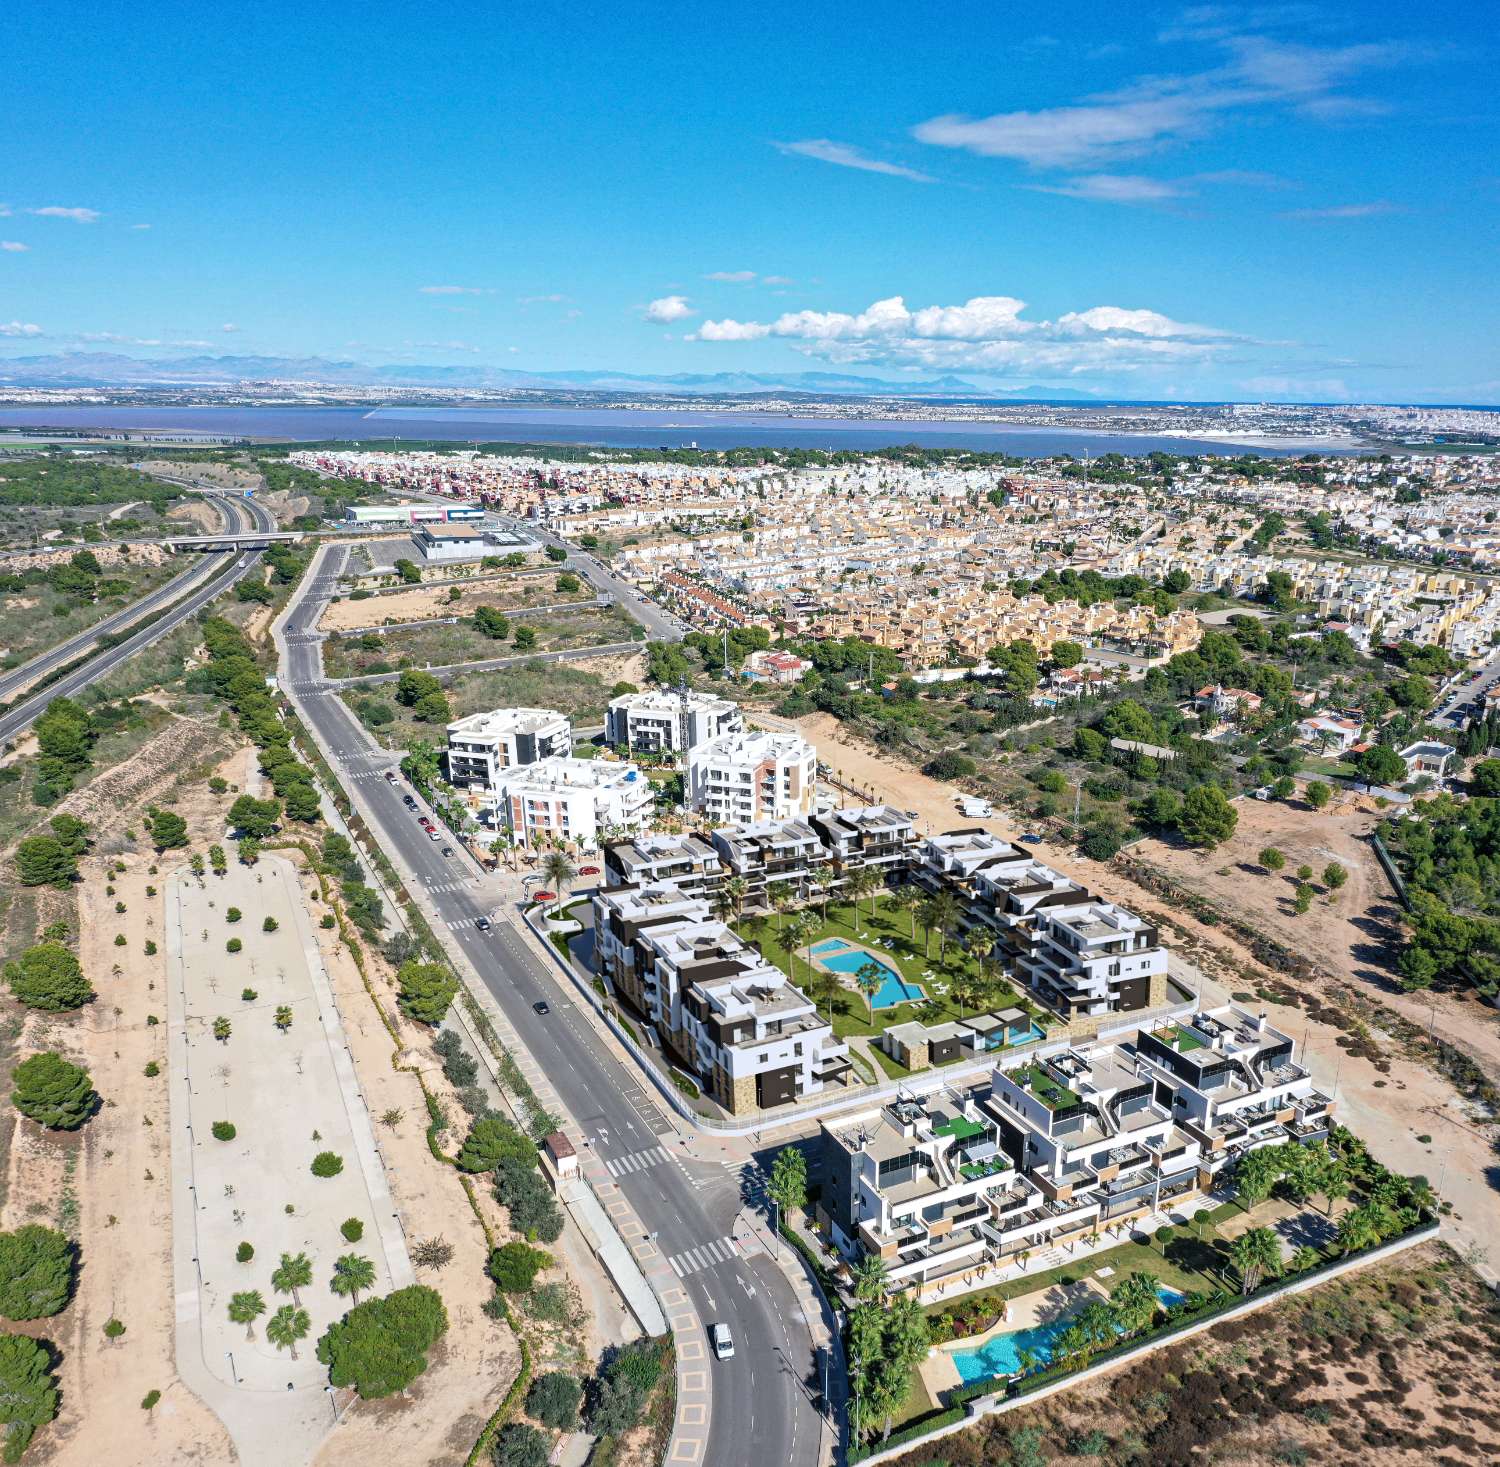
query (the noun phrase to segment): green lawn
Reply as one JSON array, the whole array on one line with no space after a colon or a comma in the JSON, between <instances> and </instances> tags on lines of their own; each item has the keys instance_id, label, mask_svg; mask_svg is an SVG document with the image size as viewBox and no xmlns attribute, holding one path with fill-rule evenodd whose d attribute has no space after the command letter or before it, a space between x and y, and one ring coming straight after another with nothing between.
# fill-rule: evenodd
<instances>
[{"instance_id":1,"label":"green lawn","mask_svg":"<svg viewBox=\"0 0 1500 1467\"><path fill-rule=\"evenodd\" d=\"M857 920L853 903L831 900L825 918L807 946L835 937L868 946L899 971L904 981L921 986L928 998L876 1010L872 1021L862 994L852 987L833 1002L832 1025L838 1038L878 1036L891 1026L915 1020L935 1024L1010 1006L1036 1011L1002 979L997 962L989 959L985 981L980 983L979 963L954 940L947 941L945 957L940 957L941 945L934 933L924 956L924 932L918 922L913 940L911 918L895 909L886 894L876 899L873 915L870 902L860 902ZM741 934L758 941L766 958L799 983L806 983L811 969L801 956L793 961L782 935L794 919L791 913L741 922ZM979 996L961 1009L950 995L936 991L934 980L950 984L962 974L979 984ZM892 1061L883 1066L893 1078L904 1078L910 1071ZM809 910L820 911L817 902ZM934 977L923 976L930 969Z\"/></svg>"}]
</instances>

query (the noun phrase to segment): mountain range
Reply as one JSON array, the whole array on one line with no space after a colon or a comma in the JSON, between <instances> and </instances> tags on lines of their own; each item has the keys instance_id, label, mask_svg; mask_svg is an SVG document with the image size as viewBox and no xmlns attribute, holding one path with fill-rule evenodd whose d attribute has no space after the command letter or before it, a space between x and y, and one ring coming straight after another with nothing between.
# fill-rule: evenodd
<instances>
[{"instance_id":1,"label":"mountain range","mask_svg":"<svg viewBox=\"0 0 1500 1467\"><path fill-rule=\"evenodd\" d=\"M72 352L0 359L0 384L37 387L144 387L262 385L270 381L350 387L607 391L724 394L794 393L861 396L973 396L988 399L1090 400L1095 395L1073 389L1034 385L999 388L985 386L951 375L904 383L835 372L638 374L628 372L575 370L532 372L474 364L442 365L420 363L379 366L320 358L203 355L151 360L113 353Z\"/></svg>"}]
</instances>

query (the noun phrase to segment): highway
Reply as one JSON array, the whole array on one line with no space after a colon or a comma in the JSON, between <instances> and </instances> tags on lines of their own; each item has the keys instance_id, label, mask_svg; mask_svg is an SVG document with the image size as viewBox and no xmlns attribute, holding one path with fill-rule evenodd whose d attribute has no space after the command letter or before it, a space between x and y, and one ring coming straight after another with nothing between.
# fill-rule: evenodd
<instances>
[{"instance_id":1,"label":"highway","mask_svg":"<svg viewBox=\"0 0 1500 1467\"><path fill-rule=\"evenodd\" d=\"M29 727L54 698L76 694L170 632L236 583L260 560L259 550L242 553L227 574L219 554L208 554L155 592L8 674L0 683L0 697L6 696L5 689L20 687L82 656L88 645L117 628L124 627L165 607L172 607L158 619L112 647L106 648L0 716L0 742L8 741ZM245 530L274 530L274 516L258 503L226 497L219 502L229 524Z\"/></svg>"},{"instance_id":2,"label":"highway","mask_svg":"<svg viewBox=\"0 0 1500 1467\"><path fill-rule=\"evenodd\" d=\"M785 1275L762 1251L746 1256L724 1244L747 1201L756 1197L757 1174L690 1158L646 1083L610 1053L564 979L504 920L484 934L474 924L491 913L481 894L426 836L402 803L403 788L382 778L396 760L373 743L332 687L322 682L317 622L347 558L346 546L321 549L284 621L282 687L332 757L340 781L357 789L377 841L423 886L441 920L439 938L462 949L600 1157L610 1168L627 1201L682 1278L682 1287L702 1321L730 1323L737 1348L733 1360L705 1362L711 1390L710 1432L703 1464L755 1463L815 1467L820 1455L821 1420L814 1400L822 1366ZM551 1013L538 1016L532 1005L545 998ZM760 1209L756 1232L766 1237L764 1208Z\"/></svg>"}]
</instances>

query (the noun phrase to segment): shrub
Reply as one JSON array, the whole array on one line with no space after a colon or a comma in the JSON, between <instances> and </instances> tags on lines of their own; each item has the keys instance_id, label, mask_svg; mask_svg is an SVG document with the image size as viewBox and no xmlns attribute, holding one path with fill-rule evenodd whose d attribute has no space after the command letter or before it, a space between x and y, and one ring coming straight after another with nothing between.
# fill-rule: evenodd
<instances>
[{"instance_id":1,"label":"shrub","mask_svg":"<svg viewBox=\"0 0 1500 1467\"><path fill-rule=\"evenodd\" d=\"M24 1061L14 1070L12 1102L22 1114L50 1129L73 1130L82 1126L92 1113L98 1101L87 1071L64 1060L55 1052L41 1052Z\"/></svg>"},{"instance_id":2,"label":"shrub","mask_svg":"<svg viewBox=\"0 0 1500 1467\"><path fill-rule=\"evenodd\" d=\"M466 1172L475 1173L492 1171L506 1155L520 1157L530 1168L536 1165L536 1152L533 1143L499 1114L483 1114L475 1120L457 1158L457 1165Z\"/></svg>"},{"instance_id":3,"label":"shrub","mask_svg":"<svg viewBox=\"0 0 1500 1467\"><path fill-rule=\"evenodd\" d=\"M120 1338L126 1331L126 1326L117 1318L111 1317L103 1327L103 1332L107 1339L114 1340Z\"/></svg>"},{"instance_id":4,"label":"shrub","mask_svg":"<svg viewBox=\"0 0 1500 1467\"><path fill-rule=\"evenodd\" d=\"M160 1389L153 1389L147 1392L140 1404L142 1409L149 1412L161 1400L161 1394Z\"/></svg>"},{"instance_id":5,"label":"shrub","mask_svg":"<svg viewBox=\"0 0 1500 1467\"><path fill-rule=\"evenodd\" d=\"M158 1076L160 1072L160 1067L158 1062L153 1060L148 1062L144 1068L144 1075L148 1078L154 1078Z\"/></svg>"},{"instance_id":6,"label":"shrub","mask_svg":"<svg viewBox=\"0 0 1500 1467\"><path fill-rule=\"evenodd\" d=\"M233 1140L237 1133L235 1125L227 1121L217 1121L212 1124L211 1131L214 1139L225 1142Z\"/></svg>"},{"instance_id":7,"label":"shrub","mask_svg":"<svg viewBox=\"0 0 1500 1467\"><path fill-rule=\"evenodd\" d=\"M402 1010L415 1020L432 1025L438 1024L446 1014L457 992L458 981L439 964L408 961L397 972L398 1003Z\"/></svg>"},{"instance_id":8,"label":"shrub","mask_svg":"<svg viewBox=\"0 0 1500 1467\"><path fill-rule=\"evenodd\" d=\"M548 1443L542 1432L529 1424L514 1422L503 1427L496 1439L493 1455L494 1467L547 1467L550 1457Z\"/></svg>"},{"instance_id":9,"label":"shrub","mask_svg":"<svg viewBox=\"0 0 1500 1467\"><path fill-rule=\"evenodd\" d=\"M255 1250L252 1244L247 1241L242 1241L237 1245L235 1256L237 1262L244 1263L251 1261L254 1256Z\"/></svg>"},{"instance_id":10,"label":"shrub","mask_svg":"<svg viewBox=\"0 0 1500 1467\"><path fill-rule=\"evenodd\" d=\"M582 1392L581 1382L574 1376L559 1372L550 1372L538 1376L533 1380L526 1397L526 1409L528 1414L546 1426L559 1431L572 1430L577 1421Z\"/></svg>"},{"instance_id":11,"label":"shrub","mask_svg":"<svg viewBox=\"0 0 1500 1467\"><path fill-rule=\"evenodd\" d=\"M525 1243L513 1240L502 1245L491 1253L487 1266L487 1272L504 1293L519 1294L529 1291L538 1272L551 1261L550 1255Z\"/></svg>"},{"instance_id":12,"label":"shrub","mask_svg":"<svg viewBox=\"0 0 1500 1467\"><path fill-rule=\"evenodd\" d=\"M337 925L335 916L330 913L325 913L320 919L319 927L325 930L331 930Z\"/></svg>"},{"instance_id":13,"label":"shrub","mask_svg":"<svg viewBox=\"0 0 1500 1467\"><path fill-rule=\"evenodd\" d=\"M144 951L146 956L155 956L158 950L156 942L153 940L147 939L144 945Z\"/></svg>"},{"instance_id":14,"label":"shrub","mask_svg":"<svg viewBox=\"0 0 1500 1467\"><path fill-rule=\"evenodd\" d=\"M226 951L230 954L238 954L242 949L243 945L241 939L235 937L227 940L226 945Z\"/></svg>"},{"instance_id":15,"label":"shrub","mask_svg":"<svg viewBox=\"0 0 1500 1467\"><path fill-rule=\"evenodd\" d=\"M244 987L241 994L242 1001L249 1002L254 1002L258 997L258 993L255 989L248 987Z\"/></svg>"},{"instance_id":16,"label":"shrub","mask_svg":"<svg viewBox=\"0 0 1500 1467\"><path fill-rule=\"evenodd\" d=\"M225 918L226 922L230 924L235 924L242 920L243 913L239 908L231 906L226 909Z\"/></svg>"},{"instance_id":17,"label":"shrub","mask_svg":"<svg viewBox=\"0 0 1500 1467\"><path fill-rule=\"evenodd\" d=\"M28 1007L50 1012L58 1012L77 1009L94 998L95 994L83 973L76 955L60 942L47 941L28 948L18 959L5 965L5 977L15 997Z\"/></svg>"},{"instance_id":18,"label":"shrub","mask_svg":"<svg viewBox=\"0 0 1500 1467\"><path fill-rule=\"evenodd\" d=\"M262 931L269 934L277 931L279 926L276 918L268 916L263 919Z\"/></svg>"},{"instance_id":19,"label":"shrub","mask_svg":"<svg viewBox=\"0 0 1500 1467\"><path fill-rule=\"evenodd\" d=\"M363 1223L359 1218L349 1217L340 1226L340 1231L343 1238L350 1243L357 1242L362 1239L364 1228Z\"/></svg>"},{"instance_id":20,"label":"shrub","mask_svg":"<svg viewBox=\"0 0 1500 1467\"><path fill-rule=\"evenodd\" d=\"M339 1155L330 1151L319 1152L309 1167L313 1175L320 1178L331 1178L341 1173L344 1165L343 1160Z\"/></svg>"},{"instance_id":21,"label":"shrub","mask_svg":"<svg viewBox=\"0 0 1500 1467\"><path fill-rule=\"evenodd\" d=\"M547 1439L537 1428L525 1423L512 1422L503 1427L496 1438L492 1460L496 1467L547 1467L550 1457Z\"/></svg>"},{"instance_id":22,"label":"shrub","mask_svg":"<svg viewBox=\"0 0 1500 1467\"><path fill-rule=\"evenodd\" d=\"M9 1320L24 1321L55 1315L65 1307L71 1294L75 1264L75 1247L63 1232L30 1223L11 1232L0 1232L0 1314Z\"/></svg>"},{"instance_id":23,"label":"shrub","mask_svg":"<svg viewBox=\"0 0 1500 1467\"><path fill-rule=\"evenodd\" d=\"M318 1343L316 1353L319 1361L330 1367L330 1383L338 1388L353 1387L363 1399L376 1399L404 1389L426 1369L426 1352L446 1330L448 1321L440 1296L428 1286L414 1285L358 1305L327 1330Z\"/></svg>"},{"instance_id":24,"label":"shrub","mask_svg":"<svg viewBox=\"0 0 1500 1467\"><path fill-rule=\"evenodd\" d=\"M0 1333L0 1422L5 1424L4 1461L19 1462L38 1427L49 1423L57 1415L58 1401L55 1378L51 1372L52 1355L48 1347L23 1335Z\"/></svg>"}]
</instances>

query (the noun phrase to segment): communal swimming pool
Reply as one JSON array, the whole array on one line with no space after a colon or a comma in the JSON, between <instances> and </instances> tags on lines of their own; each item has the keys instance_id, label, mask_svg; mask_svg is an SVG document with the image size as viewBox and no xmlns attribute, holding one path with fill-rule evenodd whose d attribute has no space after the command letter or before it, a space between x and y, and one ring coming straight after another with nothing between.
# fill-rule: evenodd
<instances>
[{"instance_id":1,"label":"communal swimming pool","mask_svg":"<svg viewBox=\"0 0 1500 1467\"><path fill-rule=\"evenodd\" d=\"M824 967L834 972L851 976L858 973L866 964L872 963L883 971L885 976L871 1000L872 1009L880 1009L926 998L924 991L919 985L907 983L891 965L874 954L840 939L829 939L816 944L809 949L810 955L820 959Z\"/></svg>"},{"instance_id":2,"label":"communal swimming pool","mask_svg":"<svg viewBox=\"0 0 1500 1467\"><path fill-rule=\"evenodd\" d=\"M1027 1328L995 1334L980 1348L952 1352L953 1362L964 1384L1013 1375L1021 1371L1020 1350L1028 1350L1038 1365L1050 1360L1053 1342L1069 1327L1070 1314L1059 1319ZM1181 1302L1185 1295L1164 1285L1158 1285L1157 1294L1164 1308Z\"/></svg>"}]
</instances>

